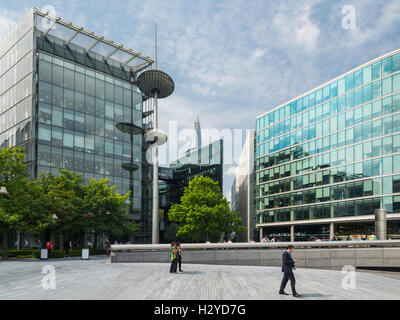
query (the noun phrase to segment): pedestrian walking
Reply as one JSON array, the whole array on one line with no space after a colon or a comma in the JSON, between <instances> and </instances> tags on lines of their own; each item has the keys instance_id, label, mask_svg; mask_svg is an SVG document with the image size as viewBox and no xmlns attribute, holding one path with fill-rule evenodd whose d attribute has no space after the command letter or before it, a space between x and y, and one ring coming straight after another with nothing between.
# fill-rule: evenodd
<instances>
[{"instance_id":1,"label":"pedestrian walking","mask_svg":"<svg viewBox=\"0 0 400 320\"><path fill-rule=\"evenodd\" d=\"M46 244L46 248L48 251L48 259L50 259L52 248L53 250L53 243L50 239Z\"/></svg>"},{"instance_id":2,"label":"pedestrian walking","mask_svg":"<svg viewBox=\"0 0 400 320\"><path fill-rule=\"evenodd\" d=\"M68 239L66 242L65 240L64 247L63 245L65 252L65 256L63 257L70 257L69 250L70 252L71 247L71 243Z\"/></svg>"},{"instance_id":3,"label":"pedestrian walking","mask_svg":"<svg viewBox=\"0 0 400 320\"><path fill-rule=\"evenodd\" d=\"M170 272L170 273L177 274L177 263L178 261L177 256L177 252L176 243L172 241L169 254L171 263Z\"/></svg>"},{"instance_id":4,"label":"pedestrian walking","mask_svg":"<svg viewBox=\"0 0 400 320\"><path fill-rule=\"evenodd\" d=\"M289 280L290 280L292 292L294 297L301 297L301 295L296 292L295 285L296 281L293 272L294 269L295 271L295 263L299 262L299 260L297 259L293 259L292 256L292 252L294 251L294 247L292 245L288 245L287 250L283 253L282 258L282 271L284 274L281 284L279 294L284 295L288 295L284 290L288 281Z\"/></svg>"},{"instance_id":5,"label":"pedestrian walking","mask_svg":"<svg viewBox=\"0 0 400 320\"><path fill-rule=\"evenodd\" d=\"M111 244L109 240L106 240L105 245L107 259L108 258L110 257L111 249Z\"/></svg>"},{"instance_id":6,"label":"pedestrian walking","mask_svg":"<svg viewBox=\"0 0 400 320\"><path fill-rule=\"evenodd\" d=\"M182 258L182 254L181 243L179 242L176 243L177 249L177 256L179 268L179 272L183 272L182 267L181 269Z\"/></svg>"}]
</instances>

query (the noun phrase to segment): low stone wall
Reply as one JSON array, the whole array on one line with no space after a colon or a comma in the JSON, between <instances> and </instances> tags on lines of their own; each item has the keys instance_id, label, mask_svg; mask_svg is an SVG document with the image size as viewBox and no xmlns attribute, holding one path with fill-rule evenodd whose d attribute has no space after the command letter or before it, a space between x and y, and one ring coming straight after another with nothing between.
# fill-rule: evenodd
<instances>
[{"instance_id":1,"label":"low stone wall","mask_svg":"<svg viewBox=\"0 0 400 320\"><path fill-rule=\"evenodd\" d=\"M293 254L293 257L301 261L295 265L300 268L339 269L346 265L351 265L357 267L400 267L400 248L393 247L381 248L368 247L366 248L322 248L296 249ZM185 264L206 264L229 265L276 266L281 266L283 249L266 248L242 249L194 249L183 250L182 255L182 262ZM169 251L165 250L146 250L112 251L111 263L169 263Z\"/></svg>"}]
</instances>

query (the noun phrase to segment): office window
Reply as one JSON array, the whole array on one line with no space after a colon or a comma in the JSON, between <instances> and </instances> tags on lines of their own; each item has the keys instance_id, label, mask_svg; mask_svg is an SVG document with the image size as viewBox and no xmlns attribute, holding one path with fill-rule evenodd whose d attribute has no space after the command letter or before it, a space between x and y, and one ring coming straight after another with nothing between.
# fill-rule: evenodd
<instances>
[{"instance_id":1,"label":"office window","mask_svg":"<svg viewBox=\"0 0 400 320\"><path fill-rule=\"evenodd\" d=\"M76 72L75 75L75 90L81 92L81 93L85 93L85 75L79 72Z\"/></svg>"},{"instance_id":2,"label":"office window","mask_svg":"<svg viewBox=\"0 0 400 320\"><path fill-rule=\"evenodd\" d=\"M39 144L38 147L38 164L41 165L50 166L51 164L51 157L50 146L47 146Z\"/></svg>"},{"instance_id":3,"label":"office window","mask_svg":"<svg viewBox=\"0 0 400 320\"><path fill-rule=\"evenodd\" d=\"M400 73L398 74L397 74L392 77L393 79L393 92L395 92L400 91Z\"/></svg>"},{"instance_id":4,"label":"office window","mask_svg":"<svg viewBox=\"0 0 400 320\"><path fill-rule=\"evenodd\" d=\"M392 58L391 56L382 60L382 75L384 76L392 73Z\"/></svg>"},{"instance_id":5,"label":"office window","mask_svg":"<svg viewBox=\"0 0 400 320\"><path fill-rule=\"evenodd\" d=\"M392 176L388 176L390 177L383 177L383 194L389 194L393 193L393 180Z\"/></svg>"},{"instance_id":6,"label":"office window","mask_svg":"<svg viewBox=\"0 0 400 320\"><path fill-rule=\"evenodd\" d=\"M68 89L74 90L75 86L74 85L75 81L74 76L74 71L73 71L69 69L64 69L64 87Z\"/></svg>"},{"instance_id":7,"label":"office window","mask_svg":"<svg viewBox=\"0 0 400 320\"><path fill-rule=\"evenodd\" d=\"M69 109L74 110L75 108L75 103L74 98L75 96L74 91L67 89L65 89L64 92L64 107Z\"/></svg>"},{"instance_id":8,"label":"office window","mask_svg":"<svg viewBox=\"0 0 400 320\"><path fill-rule=\"evenodd\" d=\"M379 61L375 63L372 66L372 80L373 80L377 79L381 77L381 61Z\"/></svg>"},{"instance_id":9,"label":"office window","mask_svg":"<svg viewBox=\"0 0 400 320\"><path fill-rule=\"evenodd\" d=\"M38 136L39 140L41 140L45 142L50 142L51 140L51 126L46 125L42 124L40 124L39 127L39 131Z\"/></svg>"},{"instance_id":10,"label":"office window","mask_svg":"<svg viewBox=\"0 0 400 320\"><path fill-rule=\"evenodd\" d=\"M52 146L58 147L62 147L63 145L63 129L59 128L53 126L51 134L51 142Z\"/></svg>"},{"instance_id":11,"label":"office window","mask_svg":"<svg viewBox=\"0 0 400 320\"><path fill-rule=\"evenodd\" d=\"M40 103L39 106L39 121L40 123L49 124L50 126L52 117L51 110L51 105L43 103Z\"/></svg>"},{"instance_id":12,"label":"office window","mask_svg":"<svg viewBox=\"0 0 400 320\"><path fill-rule=\"evenodd\" d=\"M372 94L371 91L371 84L364 86L363 89L363 101L364 103L370 101L371 99Z\"/></svg>"},{"instance_id":13,"label":"office window","mask_svg":"<svg viewBox=\"0 0 400 320\"><path fill-rule=\"evenodd\" d=\"M75 110L80 112L84 112L85 98L85 97L82 93L76 92L75 93Z\"/></svg>"},{"instance_id":14,"label":"office window","mask_svg":"<svg viewBox=\"0 0 400 320\"><path fill-rule=\"evenodd\" d=\"M372 112L373 112L372 116L373 118L377 118L377 117L381 116L381 105L382 101L381 100L377 100L372 103Z\"/></svg>"},{"instance_id":15,"label":"office window","mask_svg":"<svg viewBox=\"0 0 400 320\"><path fill-rule=\"evenodd\" d=\"M73 148L74 146L74 138L73 131L69 130L64 130L63 142L63 146L66 147Z\"/></svg>"},{"instance_id":16,"label":"office window","mask_svg":"<svg viewBox=\"0 0 400 320\"><path fill-rule=\"evenodd\" d=\"M95 80L94 78L87 75L86 76L86 94L93 96L95 96Z\"/></svg>"},{"instance_id":17,"label":"office window","mask_svg":"<svg viewBox=\"0 0 400 320\"><path fill-rule=\"evenodd\" d=\"M373 83L372 84L372 91L371 89L372 95L372 99L375 99L380 97L381 95L381 81L377 81Z\"/></svg>"},{"instance_id":18,"label":"office window","mask_svg":"<svg viewBox=\"0 0 400 320\"><path fill-rule=\"evenodd\" d=\"M52 83L58 86L63 87L63 80L64 78L63 73L63 69L61 66L57 65L53 65L52 72L53 70L52 77Z\"/></svg>"},{"instance_id":19,"label":"office window","mask_svg":"<svg viewBox=\"0 0 400 320\"><path fill-rule=\"evenodd\" d=\"M41 60L39 60L39 80L44 81L51 83L52 77L52 64L48 62Z\"/></svg>"},{"instance_id":20,"label":"office window","mask_svg":"<svg viewBox=\"0 0 400 320\"><path fill-rule=\"evenodd\" d=\"M383 96L388 94L391 93L392 93L392 77L388 77L382 80L382 94Z\"/></svg>"},{"instance_id":21,"label":"office window","mask_svg":"<svg viewBox=\"0 0 400 320\"><path fill-rule=\"evenodd\" d=\"M383 143L383 154L388 154L392 153L392 138L391 136L389 137L385 137L382 139Z\"/></svg>"},{"instance_id":22,"label":"office window","mask_svg":"<svg viewBox=\"0 0 400 320\"><path fill-rule=\"evenodd\" d=\"M389 157L384 157L383 159L383 163L382 167L383 171L383 174L391 174L393 172L392 163L392 158L391 156Z\"/></svg>"},{"instance_id":23,"label":"office window","mask_svg":"<svg viewBox=\"0 0 400 320\"><path fill-rule=\"evenodd\" d=\"M354 88L356 88L362 85L363 83L363 70L359 70L354 73Z\"/></svg>"},{"instance_id":24,"label":"office window","mask_svg":"<svg viewBox=\"0 0 400 320\"><path fill-rule=\"evenodd\" d=\"M368 66L363 68L363 84L369 83L371 80L371 65Z\"/></svg>"},{"instance_id":25,"label":"office window","mask_svg":"<svg viewBox=\"0 0 400 320\"><path fill-rule=\"evenodd\" d=\"M349 74L351 75L346 76L345 80L346 82L346 86L345 84L346 91L352 90L354 87L353 78L353 74Z\"/></svg>"},{"instance_id":26,"label":"office window","mask_svg":"<svg viewBox=\"0 0 400 320\"><path fill-rule=\"evenodd\" d=\"M345 93L346 91L346 82L345 78L341 78L343 79L338 80L338 94L339 96Z\"/></svg>"}]
</instances>

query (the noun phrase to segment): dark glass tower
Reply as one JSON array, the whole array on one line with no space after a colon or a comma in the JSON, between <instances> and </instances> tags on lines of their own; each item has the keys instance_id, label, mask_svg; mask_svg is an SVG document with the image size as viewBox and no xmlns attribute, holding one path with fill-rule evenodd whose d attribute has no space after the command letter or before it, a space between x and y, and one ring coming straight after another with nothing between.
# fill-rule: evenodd
<instances>
[{"instance_id":1,"label":"dark glass tower","mask_svg":"<svg viewBox=\"0 0 400 320\"><path fill-rule=\"evenodd\" d=\"M139 243L151 243L151 206L145 197L148 187L145 182L143 147L144 132L152 127L152 98L144 95L136 85L136 81L141 72L151 69L153 59L102 36L35 8L33 8L0 42L0 147L23 146L27 149L27 161L31 175L35 178L42 173L52 172L56 175L58 167L76 171L83 176L85 183L92 178L108 178L116 187L117 192L124 194L131 190L131 218L141 224L140 232L131 237L131 241Z\"/></svg>"}]
</instances>

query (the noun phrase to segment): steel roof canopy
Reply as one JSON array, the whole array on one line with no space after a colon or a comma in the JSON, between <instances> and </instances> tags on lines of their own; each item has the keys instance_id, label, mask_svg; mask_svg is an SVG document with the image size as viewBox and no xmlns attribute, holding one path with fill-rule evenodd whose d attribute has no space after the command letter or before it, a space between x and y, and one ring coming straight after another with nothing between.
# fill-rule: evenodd
<instances>
[{"instance_id":1,"label":"steel roof canopy","mask_svg":"<svg viewBox=\"0 0 400 320\"><path fill-rule=\"evenodd\" d=\"M104 60L110 60L115 61L121 64L121 67L127 66L134 72L140 71L154 63L154 59L139 52L132 49L128 48L121 44L106 38L88 30L49 13L41 10L37 8L33 8L33 12L37 15L36 28L41 31L42 31L45 36L49 35L61 39L66 46L73 45L82 48L86 53L93 52L103 57Z\"/></svg>"}]
</instances>

